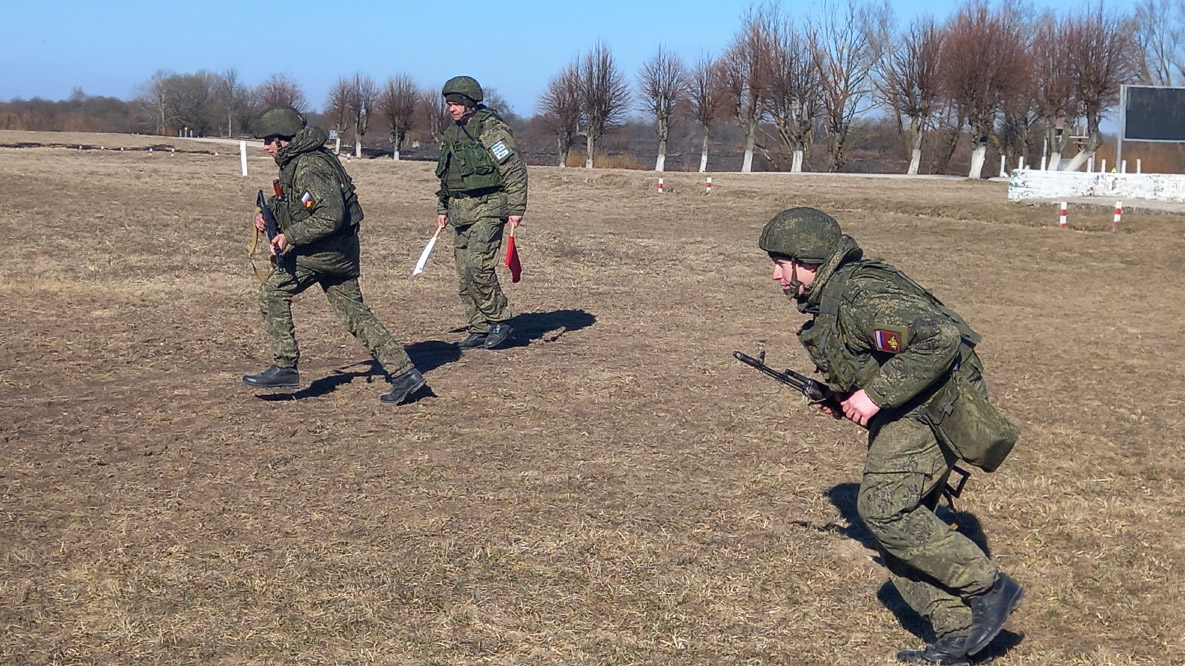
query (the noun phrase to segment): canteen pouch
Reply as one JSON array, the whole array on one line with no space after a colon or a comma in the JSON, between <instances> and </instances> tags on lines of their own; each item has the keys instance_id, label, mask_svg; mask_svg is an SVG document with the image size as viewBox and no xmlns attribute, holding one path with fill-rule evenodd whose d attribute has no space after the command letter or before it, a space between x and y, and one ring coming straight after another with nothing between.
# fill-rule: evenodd
<instances>
[{"instance_id":1,"label":"canteen pouch","mask_svg":"<svg viewBox=\"0 0 1185 666\"><path fill-rule=\"evenodd\" d=\"M939 441L961 459L987 472L995 471L1010 453L1018 438L1019 430L989 402L986 388L976 364L973 360L969 367L956 368L950 377L920 409L921 417L932 429Z\"/></svg>"}]
</instances>

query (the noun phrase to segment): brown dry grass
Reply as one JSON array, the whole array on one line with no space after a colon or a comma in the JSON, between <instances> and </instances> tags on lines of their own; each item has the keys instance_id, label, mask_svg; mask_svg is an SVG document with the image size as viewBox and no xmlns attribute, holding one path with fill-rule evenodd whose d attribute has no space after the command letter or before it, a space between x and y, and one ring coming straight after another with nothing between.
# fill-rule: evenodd
<instances>
[{"instance_id":1,"label":"brown dry grass","mask_svg":"<svg viewBox=\"0 0 1185 666\"><path fill-rule=\"evenodd\" d=\"M986 336L981 348L997 401L1023 428L1022 443L1000 473L974 476L956 519L972 531L981 526L998 561L1030 588L1003 641L1014 646L996 664L1182 664L1185 575L1180 332L1185 218L1127 213L1121 233L1110 233L1110 208L1072 210L1070 232L1055 229L1056 208L1006 204L1003 182L713 173L713 194L705 198L698 174L665 174L667 194L658 195L652 173L532 167L530 211L519 239L525 278L509 288L523 343L500 352L455 352L458 316L448 251L438 249L425 274L411 279L410 268L433 228L431 164L352 161L364 207L364 292L375 311L409 346L437 395L397 409L378 404L382 385L315 292L296 301L306 389L280 401L253 394L237 378L268 364L246 256L248 214L255 190L270 181L273 166L259 150L243 180L236 155L213 156L214 146L172 139L178 153L0 147L5 262L0 267L0 437L0 662L106 664L891 664L895 649L921 643L926 633L900 607L851 513L863 448L856 427L828 420L730 357L730 350L767 348L774 364L807 367L793 335L800 319L768 279L768 262L753 245L761 224L780 208L803 203L831 210L864 245L929 285ZM111 137L0 133L0 143L117 145ZM155 137L120 137L127 149L155 144Z\"/></svg>"}]
</instances>

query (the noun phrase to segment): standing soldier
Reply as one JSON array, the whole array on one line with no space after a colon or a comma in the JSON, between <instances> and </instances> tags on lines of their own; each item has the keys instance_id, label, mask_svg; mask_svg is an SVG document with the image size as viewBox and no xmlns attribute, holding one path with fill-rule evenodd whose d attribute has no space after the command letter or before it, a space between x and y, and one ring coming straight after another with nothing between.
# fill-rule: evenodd
<instances>
[{"instance_id":1,"label":"standing soldier","mask_svg":"<svg viewBox=\"0 0 1185 666\"><path fill-rule=\"evenodd\" d=\"M391 391L381 396L382 403L402 404L426 383L402 347L364 303L359 285L360 267L358 228L363 216L353 183L335 155L322 147L328 136L322 128L307 125L305 119L291 106L275 105L264 111L252 124L253 136L263 139L265 149L278 165L277 195L268 199L267 205L277 220L279 233L270 241L271 254L295 253L295 261L287 270L277 265L260 285L259 300L274 364L264 371L243 376L244 383L259 388L295 388L299 386L298 362L300 356L295 337L291 311L291 298L315 284L321 287L338 319L382 366L391 382ZM266 230L262 212L254 220L258 231Z\"/></svg>"},{"instance_id":2,"label":"standing soldier","mask_svg":"<svg viewBox=\"0 0 1185 666\"><path fill-rule=\"evenodd\" d=\"M455 232L454 255L459 281L459 293L465 309L466 327L470 334L457 344L463 348L485 347L490 350L503 343L512 331L508 324L511 314L507 299L500 286L495 269L505 226L509 222L511 233L521 223L527 204L527 172L508 126L495 112L480 103L485 95L477 81L469 76L457 76L446 82L442 91L450 115L455 122L445 129L436 173L440 180L437 209L440 229L452 222Z\"/></svg>"},{"instance_id":3,"label":"standing soldier","mask_svg":"<svg viewBox=\"0 0 1185 666\"><path fill-rule=\"evenodd\" d=\"M1024 588L1003 573L975 542L953 529L934 513L954 464L961 459L992 472L1015 444L1017 430L991 406L981 372L983 367L973 347L981 339L962 319L902 272L876 260L862 260L862 250L829 215L809 207L782 211L765 225L758 244L774 261L772 277L803 314L811 316L797 335L828 384L840 397L838 404L821 406L828 414L849 419L869 429L869 445L857 502L858 514L876 540L895 587L910 606L930 621L938 639L923 649L899 651L897 659L907 663L962 664L987 647L1024 596Z\"/></svg>"}]
</instances>

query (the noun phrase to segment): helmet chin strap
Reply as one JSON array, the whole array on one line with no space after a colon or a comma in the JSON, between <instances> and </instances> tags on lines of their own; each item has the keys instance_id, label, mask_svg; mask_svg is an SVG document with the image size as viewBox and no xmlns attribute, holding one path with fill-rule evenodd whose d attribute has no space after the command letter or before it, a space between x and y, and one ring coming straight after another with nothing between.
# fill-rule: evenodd
<instances>
[{"instance_id":1,"label":"helmet chin strap","mask_svg":"<svg viewBox=\"0 0 1185 666\"><path fill-rule=\"evenodd\" d=\"M796 259L791 258L791 278L789 286L792 297L797 298L799 288L801 284L798 279L797 272L799 264Z\"/></svg>"}]
</instances>

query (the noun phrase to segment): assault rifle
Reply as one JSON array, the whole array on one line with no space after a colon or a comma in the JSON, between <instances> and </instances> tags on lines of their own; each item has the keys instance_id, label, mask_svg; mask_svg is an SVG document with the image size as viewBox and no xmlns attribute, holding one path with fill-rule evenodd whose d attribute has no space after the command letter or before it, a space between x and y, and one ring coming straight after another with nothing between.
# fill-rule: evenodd
<instances>
[{"instance_id":1,"label":"assault rifle","mask_svg":"<svg viewBox=\"0 0 1185 666\"><path fill-rule=\"evenodd\" d=\"M258 190L256 205L264 218L266 233L269 243L280 233L277 220L268 206L262 190ZM274 255L273 259L277 267L289 273L295 273L295 253L287 251ZM279 187L276 183L277 199L280 195Z\"/></svg>"},{"instance_id":2,"label":"assault rifle","mask_svg":"<svg viewBox=\"0 0 1185 666\"><path fill-rule=\"evenodd\" d=\"M738 351L734 351L732 355L740 361L756 369L806 396L811 404L824 404L833 407L838 419L843 417L838 395L823 383L789 369L779 372L764 363L765 352L761 351L756 359ZM959 498L970 475L969 472L957 466L953 466L951 471L960 477L954 487L948 484L944 489L944 494L951 498Z\"/></svg>"},{"instance_id":3,"label":"assault rifle","mask_svg":"<svg viewBox=\"0 0 1185 666\"><path fill-rule=\"evenodd\" d=\"M779 372L764 363L765 351L760 352L757 359L735 350L732 355L740 361L756 369L806 396L811 404L830 404L838 408L839 400L835 393L823 383L789 369Z\"/></svg>"}]
</instances>

